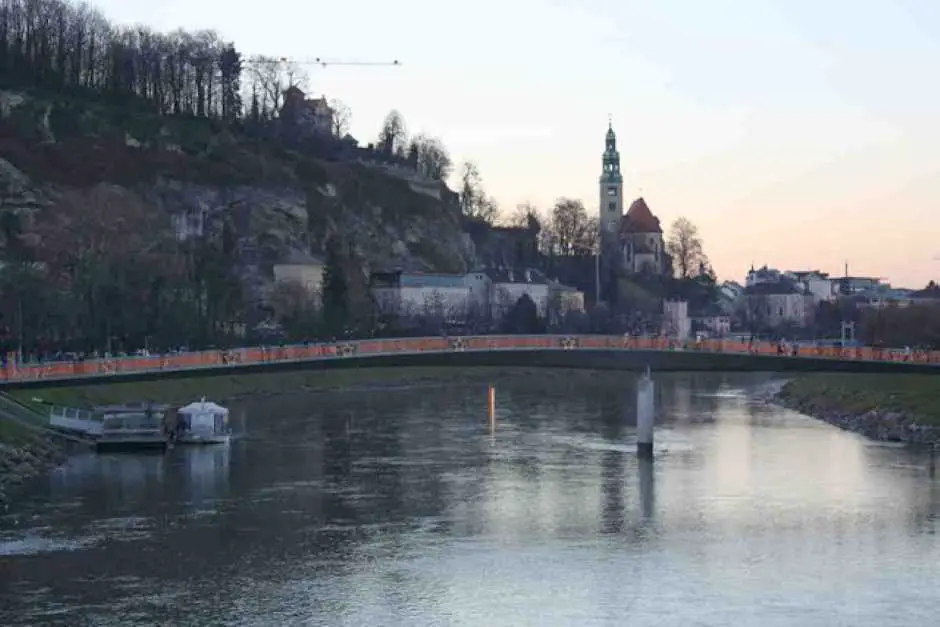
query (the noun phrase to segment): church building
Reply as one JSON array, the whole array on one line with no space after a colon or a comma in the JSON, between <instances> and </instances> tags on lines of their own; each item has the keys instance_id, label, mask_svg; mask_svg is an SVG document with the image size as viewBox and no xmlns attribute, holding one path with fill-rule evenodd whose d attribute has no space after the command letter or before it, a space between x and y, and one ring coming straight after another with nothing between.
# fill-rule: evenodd
<instances>
[{"instance_id":1,"label":"church building","mask_svg":"<svg viewBox=\"0 0 940 627\"><path fill-rule=\"evenodd\" d=\"M615 133L609 123L602 161L602 173L599 180L600 199L599 212L602 247L606 254L615 255L620 269L632 274L662 274L670 271L671 260L665 250L663 234L659 219L653 214L642 197L634 200L625 215L623 211L623 179L620 167L620 157L617 149Z\"/></svg>"}]
</instances>

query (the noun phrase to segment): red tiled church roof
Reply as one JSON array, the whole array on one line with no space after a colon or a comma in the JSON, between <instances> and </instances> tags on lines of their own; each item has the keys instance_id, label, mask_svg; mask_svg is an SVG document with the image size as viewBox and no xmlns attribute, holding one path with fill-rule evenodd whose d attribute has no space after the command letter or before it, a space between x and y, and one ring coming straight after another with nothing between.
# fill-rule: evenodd
<instances>
[{"instance_id":1,"label":"red tiled church roof","mask_svg":"<svg viewBox=\"0 0 940 627\"><path fill-rule=\"evenodd\" d=\"M621 218L620 231L623 233L663 233L659 219L652 214L644 199L641 196L632 203L627 213Z\"/></svg>"}]
</instances>

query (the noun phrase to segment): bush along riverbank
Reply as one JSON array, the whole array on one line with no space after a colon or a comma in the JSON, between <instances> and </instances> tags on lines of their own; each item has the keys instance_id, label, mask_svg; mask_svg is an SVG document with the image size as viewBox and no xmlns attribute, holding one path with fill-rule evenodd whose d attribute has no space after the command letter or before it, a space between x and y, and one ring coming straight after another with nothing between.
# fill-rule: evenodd
<instances>
[{"instance_id":1,"label":"bush along riverbank","mask_svg":"<svg viewBox=\"0 0 940 627\"><path fill-rule=\"evenodd\" d=\"M875 440L922 444L940 445L940 377L928 375L870 374L813 374L788 381L773 399L781 405Z\"/></svg>"},{"instance_id":2,"label":"bush along riverbank","mask_svg":"<svg viewBox=\"0 0 940 627\"><path fill-rule=\"evenodd\" d=\"M0 430L0 511L5 511L18 490L30 480L45 473L62 463L66 457L66 448L62 440L51 435L19 433L11 434L12 428L21 429L18 425L7 425Z\"/></svg>"}]
</instances>

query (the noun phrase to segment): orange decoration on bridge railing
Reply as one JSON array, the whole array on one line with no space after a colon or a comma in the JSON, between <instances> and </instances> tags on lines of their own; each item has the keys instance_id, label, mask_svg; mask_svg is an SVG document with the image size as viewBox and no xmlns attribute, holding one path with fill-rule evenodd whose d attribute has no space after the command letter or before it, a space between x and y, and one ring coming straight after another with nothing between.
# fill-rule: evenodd
<instances>
[{"instance_id":1,"label":"orange decoration on bridge railing","mask_svg":"<svg viewBox=\"0 0 940 627\"><path fill-rule=\"evenodd\" d=\"M276 347L259 347L186 353L156 357L105 358L80 362L57 362L32 365L17 365L14 359L0 370L0 380L10 382L43 379L65 380L79 378L177 370L235 367L253 364L278 363L375 355L391 355L403 353L429 353L474 350L570 350L580 349L680 351L739 354L776 355L795 358L830 359L876 362L902 362L925 365L940 365L940 351L884 349L869 347L848 348L812 346L787 347L779 343L732 340L704 340L700 341L620 336L576 335L557 336L536 335L532 336L474 336L454 338L434 337L423 338L375 339L327 344L311 344Z\"/></svg>"}]
</instances>

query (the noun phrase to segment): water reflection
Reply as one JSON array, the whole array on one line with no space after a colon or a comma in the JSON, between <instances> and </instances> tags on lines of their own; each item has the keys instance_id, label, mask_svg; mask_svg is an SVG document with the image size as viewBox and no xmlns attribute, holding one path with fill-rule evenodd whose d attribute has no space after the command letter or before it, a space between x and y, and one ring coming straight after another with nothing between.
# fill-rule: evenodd
<instances>
[{"instance_id":1,"label":"water reflection","mask_svg":"<svg viewBox=\"0 0 940 627\"><path fill-rule=\"evenodd\" d=\"M162 457L88 456L75 458L37 487L16 518L0 519L0 545L6 577L0 587L0 622L11 625L46 624L53 618L67 624L285 624L374 625L397 624L576 625L623 624L625 615L638 624L743 624L859 625L930 624L940 596L933 582L940 576L939 489L926 454L877 445L799 415L749 400L746 391L759 379L720 374L656 376L661 411L655 461L636 459L633 380L607 374L573 388L527 376L498 382L497 423L492 433L485 413L485 386L257 399L232 408L240 438L227 447L179 448Z\"/></svg>"}]
</instances>

